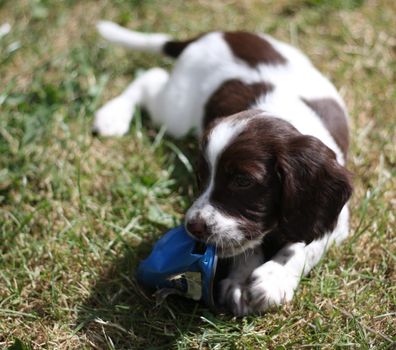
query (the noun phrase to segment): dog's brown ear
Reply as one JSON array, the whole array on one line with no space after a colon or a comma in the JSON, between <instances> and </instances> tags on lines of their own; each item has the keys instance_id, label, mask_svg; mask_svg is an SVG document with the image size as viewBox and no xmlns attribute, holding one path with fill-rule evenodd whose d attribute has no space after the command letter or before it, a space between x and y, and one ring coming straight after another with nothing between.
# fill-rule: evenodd
<instances>
[{"instance_id":1,"label":"dog's brown ear","mask_svg":"<svg viewBox=\"0 0 396 350\"><path fill-rule=\"evenodd\" d=\"M295 242L301 241L309 243L334 229L340 211L351 195L352 189L349 172L337 162L334 152L315 137L301 135L293 138L286 145L279 155L277 164L282 180L282 192L280 228L286 239Z\"/></svg>"}]
</instances>

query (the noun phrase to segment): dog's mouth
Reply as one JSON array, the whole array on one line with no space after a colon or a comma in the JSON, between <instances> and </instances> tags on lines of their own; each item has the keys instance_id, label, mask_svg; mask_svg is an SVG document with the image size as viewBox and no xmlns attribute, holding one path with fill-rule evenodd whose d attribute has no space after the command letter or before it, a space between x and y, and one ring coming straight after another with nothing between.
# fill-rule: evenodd
<instances>
[{"instance_id":1,"label":"dog's mouth","mask_svg":"<svg viewBox=\"0 0 396 350\"><path fill-rule=\"evenodd\" d=\"M186 225L186 231L191 237L208 245L215 246L218 257L223 258L228 258L243 254L247 251L255 248L262 243L262 239L266 232L256 231L254 229L247 232L244 231L241 226L236 229L234 228L224 228L221 230L216 225L212 226L206 226L207 231L203 232L193 233L189 230L187 222Z\"/></svg>"}]
</instances>

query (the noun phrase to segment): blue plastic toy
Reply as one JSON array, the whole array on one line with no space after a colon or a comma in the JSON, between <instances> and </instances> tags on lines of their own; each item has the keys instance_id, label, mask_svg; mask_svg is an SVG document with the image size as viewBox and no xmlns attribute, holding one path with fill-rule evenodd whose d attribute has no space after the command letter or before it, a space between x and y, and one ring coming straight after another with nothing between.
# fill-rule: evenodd
<instances>
[{"instance_id":1,"label":"blue plastic toy","mask_svg":"<svg viewBox=\"0 0 396 350\"><path fill-rule=\"evenodd\" d=\"M149 257L140 263L137 273L137 278L140 283L147 288L163 291L167 294L177 293L196 300L202 299L210 308L215 308L214 297L214 277L217 265L217 258L215 246L205 245L190 237L183 226L179 226L167 232L155 245Z\"/></svg>"}]
</instances>

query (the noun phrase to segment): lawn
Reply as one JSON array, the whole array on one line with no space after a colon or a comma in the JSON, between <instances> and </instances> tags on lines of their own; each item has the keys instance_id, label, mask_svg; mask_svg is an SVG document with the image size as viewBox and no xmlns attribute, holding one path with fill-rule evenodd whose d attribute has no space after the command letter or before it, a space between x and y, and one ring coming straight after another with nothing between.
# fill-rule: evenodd
<instances>
[{"instance_id":1,"label":"lawn","mask_svg":"<svg viewBox=\"0 0 396 350\"><path fill-rule=\"evenodd\" d=\"M359 348L390 349L396 347L396 107L396 2L392 0L294 0L187 1L179 0L83 0L0 0L0 25L8 21L12 31L0 38L0 347L7 349L224 349ZM193 170L195 147L194 139L173 140L155 129L141 111L136 111L131 131L123 138L93 138L90 133L94 110L121 91L141 70L157 65L170 68L173 61L167 58L130 52L105 43L95 32L95 21L107 18L137 30L166 32L183 39L201 32L218 29L240 29L266 32L300 47L340 90L350 111L352 140L348 166L354 174L354 193L350 206L352 214L350 238L340 247L335 247L301 284L292 303L260 317L233 318L226 315L216 315L200 304L174 297L159 305L138 288L134 275L138 262L147 255L153 243L164 231L180 222L196 190Z\"/></svg>"}]
</instances>

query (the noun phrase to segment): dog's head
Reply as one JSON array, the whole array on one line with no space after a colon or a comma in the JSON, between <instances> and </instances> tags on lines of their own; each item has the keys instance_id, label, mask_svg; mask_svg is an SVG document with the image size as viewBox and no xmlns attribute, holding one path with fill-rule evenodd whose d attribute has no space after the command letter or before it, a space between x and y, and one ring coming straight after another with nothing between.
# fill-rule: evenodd
<instances>
[{"instance_id":1,"label":"dog's head","mask_svg":"<svg viewBox=\"0 0 396 350\"><path fill-rule=\"evenodd\" d=\"M186 217L186 228L189 233L204 242L216 245L221 257L233 256L260 244L264 236L273 230L277 230L284 240L291 242L302 241L308 243L330 231L335 227L339 213L351 194L352 190L347 170L337 162L334 152L315 137L302 135L289 123L276 118L265 116L257 111L246 111L217 121L207 130L202 139L198 170L198 183L201 193L188 211Z\"/></svg>"}]
</instances>

